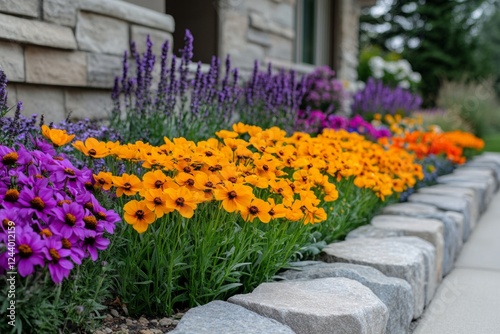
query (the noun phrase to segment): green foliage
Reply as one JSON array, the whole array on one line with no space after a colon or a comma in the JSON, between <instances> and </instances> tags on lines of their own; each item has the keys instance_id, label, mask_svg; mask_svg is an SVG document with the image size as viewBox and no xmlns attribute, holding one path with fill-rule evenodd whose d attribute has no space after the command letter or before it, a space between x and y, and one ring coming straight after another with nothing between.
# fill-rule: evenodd
<instances>
[{"instance_id":1,"label":"green foliage","mask_svg":"<svg viewBox=\"0 0 500 334\"><path fill-rule=\"evenodd\" d=\"M0 322L0 333L44 333L73 332L79 330L95 330L98 321L102 316L101 311L106 308L103 304L105 300L111 298L112 271L111 266L86 260L81 266L77 267L73 276L59 285L54 284L47 270L24 278L17 276L15 296L16 304L16 324L14 328L5 321ZM0 292L3 296L7 296L8 285L6 283L6 275L0 278ZM0 304L0 313L5 320L9 299L5 298ZM106 257L101 254L101 258Z\"/></svg>"},{"instance_id":2,"label":"green foliage","mask_svg":"<svg viewBox=\"0 0 500 334\"><path fill-rule=\"evenodd\" d=\"M482 5L486 4L487 0L462 1L456 0L417 1L405 0L394 0L383 15L376 17L366 14L361 17L361 40L365 43L379 45L388 50L398 50L412 65L413 69L421 74L425 83L421 86L425 105L433 106L436 102L441 79L454 80L460 79L466 72L470 78L481 78L488 74L491 65L486 61L479 61L478 56L481 52L481 45L475 32L481 23L481 19L472 14ZM374 26L388 25L390 21L388 29L377 34L373 34Z\"/></svg>"},{"instance_id":3,"label":"green foliage","mask_svg":"<svg viewBox=\"0 0 500 334\"><path fill-rule=\"evenodd\" d=\"M456 115L463 121L476 136L483 137L490 133L500 131L500 106L492 87L492 81L472 82L467 82L464 80L454 82L444 81L440 90L438 100L438 106L449 111L451 114Z\"/></svg>"}]
</instances>

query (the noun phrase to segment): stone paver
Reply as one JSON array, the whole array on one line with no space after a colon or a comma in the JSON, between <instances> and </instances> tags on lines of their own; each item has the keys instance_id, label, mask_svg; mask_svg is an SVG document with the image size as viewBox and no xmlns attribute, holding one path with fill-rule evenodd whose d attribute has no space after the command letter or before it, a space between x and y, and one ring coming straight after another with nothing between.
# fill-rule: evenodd
<instances>
[{"instance_id":1,"label":"stone paver","mask_svg":"<svg viewBox=\"0 0 500 334\"><path fill-rule=\"evenodd\" d=\"M293 270L289 270L279 275L288 280L306 280L329 277L342 277L355 280L369 288L388 308L389 312L389 317L386 329L386 334L397 334L408 333L410 323L413 316L413 296L411 287L405 280L393 277L386 276L379 271L371 267L346 263L336 263L312 262L308 265L301 266Z\"/></svg>"},{"instance_id":2,"label":"stone paver","mask_svg":"<svg viewBox=\"0 0 500 334\"><path fill-rule=\"evenodd\" d=\"M323 278L309 281L293 281L274 283L265 283L258 286L252 293L233 296L228 301L242 306L252 311L274 319L289 326L296 334L307 334L314 333L318 334L329 333L349 334L356 333L368 334L385 333L388 317L388 309L372 291L363 285L356 281L344 278Z\"/></svg>"},{"instance_id":3,"label":"stone paver","mask_svg":"<svg viewBox=\"0 0 500 334\"><path fill-rule=\"evenodd\" d=\"M488 209L480 219L477 227L464 246L453 270L443 281L429 307L415 329L414 334L483 334L500 333L500 244L498 240L500 233L500 193L496 193Z\"/></svg>"},{"instance_id":4,"label":"stone paver","mask_svg":"<svg viewBox=\"0 0 500 334\"><path fill-rule=\"evenodd\" d=\"M416 319L422 314L426 297L426 266L428 265L421 249L412 245L406 244L398 240L406 237L399 238L388 238L384 239L364 238L351 239L341 242L331 244L324 248L321 259L327 262L344 262L365 265L373 267L377 269L387 276L402 278L410 284L414 297L414 319Z\"/></svg>"},{"instance_id":5,"label":"stone paver","mask_svg":"<svg viewBox=\"0 0 500 334\"><path fill-rule=\"evenodd\" d=\"M171 331L172 334L191 334L195 333L202 334L213 334L217 333L236 334L295 334L289 327L278 322L272 319L267 318L250 311L245 308L235 304L221 301L214 301L205 305L192 308L186 313L180 321L175 330Z\"/></svg>"}]
</instances>

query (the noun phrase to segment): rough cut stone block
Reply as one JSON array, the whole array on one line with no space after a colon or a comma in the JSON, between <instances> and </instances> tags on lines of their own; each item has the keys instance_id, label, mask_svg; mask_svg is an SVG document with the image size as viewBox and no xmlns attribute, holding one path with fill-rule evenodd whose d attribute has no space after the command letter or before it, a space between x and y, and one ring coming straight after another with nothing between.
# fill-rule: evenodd
<instances>
[{"instance_id":1,"label":"rough cut stone block","mask_svg":"<svg viewBox=\"0 0 500 334\"><path fill-rule=\"evenodd\" d=\"M0 0L0 12L4 12L8 13L15 14L37 18L39 13L38 12L38 4L39 0L24 0L20 1L6 0Z\"/></svg>"},{"instance_id":2,"label":"rough cut stone block","mask_svg":"<svg viewBox=\"0 0 500 334\"><path fill-rule=\"evenodd\" d=\"M116 56L92 53L88 53L87 58L88 67L87 78L88 86L94 87L105 88L112 88L113 86L115 77L120 76L122 69L122 57Z\"/></svg>"},{"instance_id":3,"label":"rough cut stone block","mask_svg":"<svg viewBox=\"0 0 500 334\"><path fill-rule=\"evenodd\" d=\"M65 26L74 27L76 26L76 22L77 8L80 1L54 0L43 0L43 16L44 20L50 22Z\"/></svg>"},{"instance_id":4,"label":"rough cut stone block","mask_svg":"<svg viewBox=\"0 0 500 334\"><path fill-rule=\"evenodd\" d=\"M46 124L53 122L58 122L64 120L66 116L64 105L64 96L61 88L43 86L33 85L17 84L17 98L23 102L24 111L27 113L40 115L44 114Z\"/></svg>"},{"instance_id":5,"label":"rough cut stone block","mask_svg":"<svg viewBox=\"0 0 500 334\"><path fill-rule=\"evenodd\" d=\"M250 26L256 29L269 32L292 40L295 36L294 30L280 25L272 20L270 20L260 13L256 12L252 12L249 14L250 22Z\"/></svg>"},{"instance_id":6,"label":"rough cut stone block","mask_svg":"<svg viewBox=\"0 0 500 334\"><path fill-rule=\"evenodd\" d=\"M481 199L482 207L480 212L484 212L493 197L493 195L495 192L493 185L486 182L474 181L468 181L461 179L457 180L453 179L451 180L446 180L440 183L447 185L466 188L474 190L478 195Z\"/></svg>"},{"instance_id":7,"label":"rough cut stone block","mask_svg":"<svg viewBox=\"0 0 500 334\"><path fill-rule=\"evenodd\" d=\"M112 0L108 0L104 1L100 0L80 0L79 5L79 9L100 14L113 17L137 24L159 29L172 33L174 32L175 28L174 18L172 16L129 3L124 1Z\"/></svg>"},{"instance_id":8,"label":"rough cut stone block","mask_svg":"<svg viewBox=\"0 0 500 334\"><path fill-rule=\"evenodd\" d=\"M153 52L157 57L157 62L159 62L163 43L168 40L170 47L170 52L175 49L173 43L173 38L172 34L164 31L142 26L132 25L131 28L131 41L135 41L137 48L138 52L143 53L146 51L146 43L147 35L149 35L151 40L153 43Z\"/></svg>"},{"instance_id":9,"label":"rough cut stone block","mask_svg":"<svg viewBox=\"0 0 500 334\"><path fill-rule=\"evenodd\" d=\"M463 187L459 187L455 185L438 184L438 185L420 188L418 191L419 193L440 194L468 198L472 203L472 208L474 212L474 216L477 221L482 206L481 199L479 193L472 189Z\"/></svg>"},{"instance_id":10,"label":"rough cut stone block","mask_svg":"<svg viewBox=\"0 0 500 334\"><path fill-rule=\"evenodd\" d=\"M306 280L330 277L342 277L355 280L369 288L388 308L389 312L389 317L386 329L386 333L400 334L408 332L410 323L413 317L413 295L410 284L402 279L386 276L379 271L371 267L345 263L328 263L309 261L309 265L304 265L280 274L280 276L288 280Z\"/></svg>"},{"instance_id":11,"label":"rough cut stone block","mask_svg":"<svg viewBox=\"0 0 500 334\"><path fill-rule=\"evenodd\" d=\"M346 235L346 240L358 238L380 238L397 237L401 237L405 235L403 231L393 230L389 230L376 227L372 225L364 225L353 230Z\"/></svg>"},{"instance_id":12,"label":"rough cut stone block","mask_svg":"<svg viewBox=\"0 0 500 334\"><path fill-rule=\"evenodd\" d=\"M66 110L72 112L71 117L75 119L100 119L109 118L113 105L109 92L100 90L78 89L66 89L65 94Z\"/></svg>"},{"instance_id":13,"label":"rough cut stone block","mask_svg":"<svg viewBox=\"0 0 500 334\"><path fill-rule=\"evenodd\" d=\"M422 218L408 217L393 215L380 215L374 217L371 222L373 226L384 229L402 231L407 236L415 236L427 241L432 244L435 248L436 267L435 268L436 277L435 278L436 282L440 282L442 278L443 272L444 238L443 239L444 228L443 224L440 220Z\"/></svg>"},{"instance_id":14,"label":"rough cut stone block","mask_svg":"<svg viewBox=\"0 0 500 334\"><path fill-rule=\"evenodd\" d=\"M7 76L9 82L22 82L25 80L24 61L24 55L23 48L19 44L10 42L6 42L0 41L0 63L1 67Z\"/></svg>"},{"instance_id":15,"label":"rough cut stone block","mask_svg":"<svg viewBox=\"0 0 500 334\"><path fill-rule=\"evenodd\" d=\"M272 45L270 37L268 32L264 32L262 31L250 28L247 33L247 37L248 41L261 45L265 47L268 47Z\"/></svg>"},{"instance_id":16,"label":"rough cut stone block","mask_svg":"<svg viewBox=\"0 0 500 334\"><path fill-rule=\"evenodd\" d=\"M416 237L402 237L400 238L394 238L395 241L403 243L414 246L420 249L424 258L425 268L425 306L429 305L435 293L440 280L438 281L436 278L436 251L434 246L428 242L420 238Z\"/></svg>"},{"instance_id":17,"label":"rough cut stone block","mask_svg":"<svg viewBox=\"0 0 500 334\"><path fill-rule=\"evenodd\" d=\"M273 58L285 60L291 62L293 59L293 49L294 45L292 40L278 36L273 35L271 38L272 45L270 47L267 55Z\"/></svg>"},{"instance_id":18,"label":"rough cut stone block","mask_svg":"<svg viewBox=\"0 0 500 334\"><path fill-rule=\"evenodd\" d=\"M463 174L458 174L452 173L454 174L450 174L438 177L437 182L440 183L456 183L473 182L485 184L495 192L496 188L495 179L491 176L472 174L467 175Z\"/></svg>"},{"instance_id":19,"label":"rough cut stone block","mask_svg":"<svg viewBox=\"0 0 500 334\"><path fill-rule=\"evenodd\" d=\"M497 183L500 182L500 161L499 161L484 159L477 158L466 163L465 167L481 168L479 169L486 168L487 168L493 171L495 176L497 180Z\"/></svg>"},{"instance_id":20,"label":"rough cut stone block","mask_svg":"<svg viewBox=\"0 0 500 334\"><path fill-rule=\"evenodd\" d=\"M86 86L87 82L87 60L85 52L73 51L66 51L37 47L26 47L25 51L26 73L26 82L31 83L38 83L69 86Z\"/></svg>"},{"instance_id":21,"label":"rough cut stone block","mask_svg":"<svg viewBox=\"0 0 500 334\"><path fill-rule=\"evenodd\" d=\"M324 278L308 281L292 281L276 283L265 283L260 285L250 294L232 296L228 301L237 304L262 315L276 320L290 327L296 334L325 333L340 333L344 334L359 333L385 333L388 317L388 309L376 296L370 289L355 281L344 278Z\"/></svg>"},{"instance_id":22,"label":"rough cut stone block","mask_svg":"<svg viewBox=\"0 0 500 334\"><path fill-rule=\"evenodd\" d=\"M322 259L326 262L344 262L365 265L373 267L377 269L387 276L400 278L406 280L412 288L414 299L414 311L413 318L416 319L422 314L425 302L426 294L426 263L422 250L414 246L397 241L399 238L380 239L364 238L359 238L331 244L323 249Z\"/></svg>"},{"instance_id":23,"label":"rough cut stone block","mask_svg":"<svg viewBox=\"0 0 500 334\"><path fill-rule=\"evenodd\" d=\"M79 49L100 53L119 55L123 55L124 51L128 50L129 44L129 32L127 23L124 21L100 15L84 12L79 12L76 29L76 38L78 43Z\"/></svg>"},{"instance_id":24,"label":"rough cut stone block","mask_svg":"<svg viewBox=\"0 0 500 334\"><path fill-rule=\"evenodd\" d=\"M5 39L18 42L64 49L76 49L77 47L76 41L73 32L70 28L33 20L25 19L8 15L0 14L0 39Z\"/></svg>"},{"instance_id":25,"label":"rough cut stone block","mask_svg":"<svg viewBox=\"0 0 500 334\"><path fill-rule=\"evenodd\" d=\"M170 333L175 334L191 334L195 333L204 334L224 333L229 334L262 334L266 333L271 334L275 333L280 334L295 334L289 327L278 322L272 319L267 318L250 311L245 308L235 304L221 301L214 301L205 305L192 308L184 315L175 329Z\"/></svg>"},{"instance_id":26,"label":"rough cut stone block","mask_svg":"<svg viewBox=\"0 0 500 334\"><path fill-rule=\"evenodd\" d=\"M473 219L472 214L472 210L470 204L466 199L462 198L455 197L442 195L422 194L413 194L407 199L411 202L422 203L433 205L439 208L444 210L453 211L459 212L463 214L465 219L464 223L463 240L466 241L476 223Z\"/></svg>"},{"instance_id":27,"label":"rough cut stone block","mask_svg":"<svg viewBox=\"0 0 500 334\"><path fill-rule=\"evenodd\" d=\"M444 226L444 231L443 235L444 239L443 270L443 275L448 274L452 269L454 262L463 243L463 214L456 213L461 219L453 219L444 212L431 205L415 203L399 203L387 206L382 211L383 214L388 214L406 216L420 218L429 218L438 220L442 222Z\"/></svg>"}]
</instances>

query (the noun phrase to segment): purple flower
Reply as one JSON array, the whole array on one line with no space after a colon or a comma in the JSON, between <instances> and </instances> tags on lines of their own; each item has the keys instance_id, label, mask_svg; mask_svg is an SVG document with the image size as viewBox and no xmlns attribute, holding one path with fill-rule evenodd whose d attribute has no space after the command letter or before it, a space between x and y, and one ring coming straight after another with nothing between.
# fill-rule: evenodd
<instances>
[{"instance_id":1,"label":"purple flower","mask_svg":"<svg viewBox=\"0 0 500 334\"><path fill-rule=\"evenodd\" d=\"M98 250L103 250L107 249L108 245L109 245L110 241L102 236L102 234L97 234L94 236L90 236L85 238L83 244L84 249L89 253L92 260L96 262L98 255Z\"/></svg>"},{"instance_id":2,"label":"purple flower","mask_svg":"<svg viewBox=\"0 0 500 334\"><path fill-rule=\"evenodd\" d=\"M71 203L69 204L63 203L61 208L54 209L54 220L51 225L55 233L60 235L65 238L69 238L74 235L79 238L83 238L85 233L84 228L84 224L83 220L84 214L84 210L82 206L76 203Z\"/></svg>"},{"instance_id":3,"label":"purple flower","mask_svg":"<svg viewBox=\"0 0 500 334\"><path fill-rule=\"evenodd\" d=\"M63 248L62 242L53 238L46 239L46 247L42 250L48 263L49 271L53 281L57 284L61 283L63 279L68 277L70 272L73 267L73 263L69 260L65 258L71 255L71 251L70 250Z\"/></svg>"},{"instance_id":4,"label":"purple flower","mask_svg":"<svg viewBox=\"0 0 500 334\"><path fill-rule=\"evenodd\" d=\"M18 226L16 229L16 246L17 244L16 262L18 267L18 271L21 276L25 277L32 274L36 265L43 266L44 264L44 253L45 248L44 246L45 242L41 239L39 235L33 231L30 227L23 227Z\"/></svg>"},{"instance_id":5,"label":"purple flower","mask_svg":"<svg viewBox=\"0 0 500 334\"><path fill-rule=\"evenodd\" d=\"M78 244L79 244L79 240L77 237L73 236L74 237L67 238L63 238L61 239L62 247L70 252L69 255L70 259L75 263L81 266L82 260L85 256L85 254Z\"/></svg>"},{"instance_id":6,"label":"purple flower","mask_svg":"<svg viewBox=\"0 0 500 334\"><path fill-rule=\"evenodd\" d=\"M21 190L19 197L18 204L20 205L19 209L19 215L24 219L28 219L34 214L40 219L46 222L50 221L47 216L52 215L52 210L57 204L54 198L54 192L51 188L43 187L44 188L34 187L32 190L26 187Z\"/></svg>"}]
</instances>

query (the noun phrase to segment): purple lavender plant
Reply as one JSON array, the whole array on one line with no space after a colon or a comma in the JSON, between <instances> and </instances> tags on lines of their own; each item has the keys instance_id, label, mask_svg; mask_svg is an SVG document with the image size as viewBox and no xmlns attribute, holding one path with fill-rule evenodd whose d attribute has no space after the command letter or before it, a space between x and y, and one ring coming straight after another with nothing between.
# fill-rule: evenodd
<instances>
[{"instance_id":1,"label":"purple lavender plant","mask_svg":"<svg viewBox=\"0 0 500 334\"><path fill-rule=\"evenodd\" d=\"M327 115L338 113L341 109L348 95L343 86L342 82L336 78L335 73L329 66L321 66L314 69L316 70L307 76L306 85L307 90L302 102L301 109L305 111L308 107L312 110L321 110Z\"/></svg>"},{"instance_id":2,"label":"purple lavender plant","mask_svg":"<svg viewBox=\"0 0 500 334\"><path fill-rule=\"evenodd\" d=\"M406 90L399 87L393 88L384 85L382 81L377 81L372 78L369 78L367 83L363 90L356 93L353 97L353 101L351 108L353 114L360 115L366 119L371 120L375 114L392 114L390 115L399 114L405 116L409 116L411 112L419 109L421 105L422 101L421 97Z\"/></svg>"}]
</instances>

